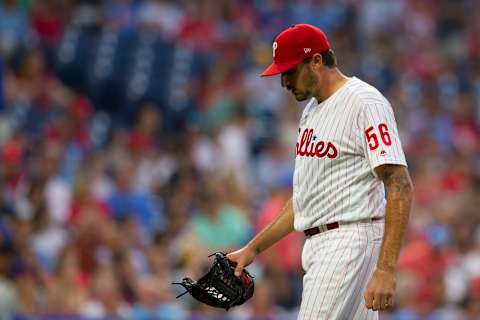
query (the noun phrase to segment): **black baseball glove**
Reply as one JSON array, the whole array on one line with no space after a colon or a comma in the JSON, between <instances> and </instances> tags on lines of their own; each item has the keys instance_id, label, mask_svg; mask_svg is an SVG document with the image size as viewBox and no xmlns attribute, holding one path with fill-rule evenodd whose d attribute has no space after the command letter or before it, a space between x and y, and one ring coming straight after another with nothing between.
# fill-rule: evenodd
<instances>
[{"instance_id":1,"label":"black baseball glove","mask_svg":"<svg viewBox=\"0 0 480 320\"><path fill-rule=\"evenodd\" d=\"M196 282L190 278L184 278L182 282L173 284L182 285L187 291L176 297L178 298L188 293L197 300L213 307L228 309L232 307L240 305L252 297L254 290L254 284L253 277L244 269L240 277L234 276L235 267L231 261L227 258L225 254L219 252L209 256L215 256L215 260L210 270Z\"/></svg>"}]
</instances>

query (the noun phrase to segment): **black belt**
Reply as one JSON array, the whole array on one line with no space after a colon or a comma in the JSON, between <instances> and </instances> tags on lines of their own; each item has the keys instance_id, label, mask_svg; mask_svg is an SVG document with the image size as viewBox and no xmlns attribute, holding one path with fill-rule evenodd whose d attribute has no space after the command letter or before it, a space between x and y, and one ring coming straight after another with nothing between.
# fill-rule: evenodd
<instances>
[{"instance_id":1,"label":"black belt","mask_svg":"<svg viewBox=\"0 0 480 320\"><path fill-rule=\"evenodd\" d=\"M343 223L335 222L315 227L310 228L303 231L306 236L309 237L326 231L335 229L339 228L341 224L361 223L365 223L377 221L383 219L383 217L372 217L374 218L369 218L356 221L348 223Z\"/></svg>"}]
</instances>

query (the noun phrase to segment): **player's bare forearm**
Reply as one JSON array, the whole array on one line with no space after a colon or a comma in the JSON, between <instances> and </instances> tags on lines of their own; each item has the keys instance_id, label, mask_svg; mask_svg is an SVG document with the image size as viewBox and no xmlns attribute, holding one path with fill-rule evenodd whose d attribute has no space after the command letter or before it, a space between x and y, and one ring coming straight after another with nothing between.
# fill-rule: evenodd
<instances>
[{"instance_id":1,"label":"player's bare forearm","mask_svg":"<svg viewBox=\"0 0 480 320\"><path fill-rule=\"evenodd\" d=\"M290 199L272 222L255 236L246 246L236 251L230 253L226 256L236 265L235 270L235 275L240 276L242 269L252 263L256 256L274 244L288 234L294 230L294 217L292 199Z\"/></svg>"},{"instance_id":2,"label":"player's bare forearm","mask_svg":"<svg viewBox=\"0 0 480 320\"><path fill-rule=\"evenodd\" d=\"M294 215L293 210L292 199L287 201L284 207L273 221L261 231L250 241L248 245L258 254L265 250L290 233L294 230Z\"/></svg>"},{"instance_id":3,"label":"player's bare forearm","mask_svg":"<svg viewBox=\"0 0 480 320\"><path fill-rule=\"evenodd\" d=\"M413 186L410 176L406 167L399 165L386 164L376 168L376 172L385 185L387 193L387 199L385 221L385 227L384 236L379 258L377 264L377 269L390 272L394 272L396 268L398 258L404 235L408 223L413 195Z\"/></svg>"}]
</instances>

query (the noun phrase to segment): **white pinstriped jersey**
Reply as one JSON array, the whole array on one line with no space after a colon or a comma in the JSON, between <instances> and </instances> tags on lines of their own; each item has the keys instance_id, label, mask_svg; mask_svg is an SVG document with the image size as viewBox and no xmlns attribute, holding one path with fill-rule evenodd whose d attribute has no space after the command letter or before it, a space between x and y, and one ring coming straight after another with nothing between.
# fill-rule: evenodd
<instances>
[{"instance_id":1,"label":"white pinstriped jersey","mask_svg":"<svg viewBox=\"0 0 480 320\"><path fill-rule=\"evenodd\" d=\"M391 105L377 89L353 76L331 96L319 105L314 97L304 109L300 122L298 139L295 150L295 168L293 188L294 228L300 231L324 224L341 221L355 221L366 218L384 216L386 200L383 182L375 176L374 168L383 164L398 164L407 166L399 138L396 123Z\"/></svg>"}]
</instances>

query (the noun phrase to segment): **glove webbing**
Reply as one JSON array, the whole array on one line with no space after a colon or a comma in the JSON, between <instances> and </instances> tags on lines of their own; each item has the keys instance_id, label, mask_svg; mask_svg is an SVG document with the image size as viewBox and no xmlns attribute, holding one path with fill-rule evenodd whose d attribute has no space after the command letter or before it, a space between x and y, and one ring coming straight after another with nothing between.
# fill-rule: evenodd
<instances>
[{"instance_id":1,"label":"glove webbing","mask_svg":"<svg viewBox=\"0 0 480 320\"><path fill-rule=\"evenodd\" d=\"M227 310L232 307L243 302L248 299L251 295L247 297L248 293L241 289L243 280L248 287L251 283L250 275L245 269L244 272L248 275L242 274L241 280L234 276L234 268L230 261L222 252L211 254L209 257L215 256L215 262L209 272L196 282L189 278L184 278L181 283L173 283L171 284L181 285L187 290L176 297L178 298L188 293L198 300L211 306L223 308ZM234 281L240 282L235 285Z\"/></svg>"}]
</instances>

